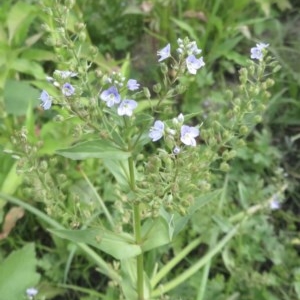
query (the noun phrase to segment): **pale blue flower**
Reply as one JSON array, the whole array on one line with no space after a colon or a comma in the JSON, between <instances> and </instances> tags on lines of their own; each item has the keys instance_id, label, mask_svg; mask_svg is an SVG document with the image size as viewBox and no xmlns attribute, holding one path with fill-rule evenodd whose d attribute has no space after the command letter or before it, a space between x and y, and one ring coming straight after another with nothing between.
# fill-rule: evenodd
<instances>
[{"instance_id":1,"label":"pale blue flower","mask_svg":"<svg viewBox=\"0 0 300 300\"><path fill-rule=\"evenodd\" d=\"M129 79L127 83L127 88L132 91L139 89L140 85L137 81L138 80L133 79Z\"/></svg>"},{"instance_id":2,"label":"pale blue flower","mask_svg":"<svg viewBox=\"0 0 300 300\"><path fill-rule=\"evenodd\" d=\"M178 155L181 151L180 147L176 146L173 148L173 153L176 155Z\"/></svg>"},{"instance_id":3,"label":"pale blue flower","mask_svg":"<svg viewBox=\"0 0 300 300\"><path fill-rule=\"evenodd\" d=\"M196 142L195 138L198 136L199 136L199 129L195 127L191 127L186 125L183 125L181 128L181 138L180 138L182 142L183 143L188 146L196 146Z\"/></svg>"},{"instance_id":4,"label":"pale blue flower","mask_svg":"<svg viewBox=\"0 0 300 300\"><path fill-rule=\"evenodd\" d=\"M277 210L281 208L281 206L279 202L275 200L272 200L270 203L270 209L273 210Z\"/></svg>"},{"instance_id":5,"label":"pale blue flower","mask_svg":"<svg viewBox=\"0 0 300 300\"><path fill-rule=\"evenodd\" d=\"M271 210L277 210L281 208L281 202L280 204L278 195L274 195L276 196L273 196L271 202L270 200L269 206Z\"/></svg>"},{"instance_id":6,"label":"pale blue flower","mask_svg":"<svg viewBox=\"0 0 300 300\"><path fill-rule=\"evenodd\" d=\"M68 71L64 71L56 70L55 69L54 74L56 74L63 79L66 79L70 77L74 77L78 75L79 74L74 72Z\"/></svg>"},{"instance_id":7,"label":"pale blue flower","mask_svg":"<svg viewBox=\"0 0 300 300\"><path fill-rule=\"evenodd\" d=\"M113 86L108 89L103 91L100 95L100 99L106 102L107 106L110 107L115 106L113 105L117 104L121 102L121 97L119 93L118 92L117 88L114 86Z\"/></svg>"},{"instance_id":8,"label":"pale blue flower","mask_svg":"<svg viewBox=\"0 0 300 300\"><path fill-rule=\"evenodd\" d=\"M124 99L120 104L118 108L118 115L122 116L126 115L128 116L132 116L133 112L133 111L137 106L137 102L133 100L129 99Z\"/></svg>"},{"instance_id":9,"label":"pale blue flower","mask_svg":"<svg viewBox=\"0 0 300 300\"><path fill-rule=\"evenodd\" d=\"M255 45L257 46L250 49L251 55L251 59L256 59L261 60L263 57L263 49L267 48L269 45L270 44L260 43Z\"/></svg>"},{"instance_id":10,"label":"pale blue flower","mask_svg":"<svg viewBox=\"0 0 300 300\"><path fill-rule=\"evenodd\" d=\"M65 83L62 87L62 93L67 97L68 97L74 94L75 92L75 88L69 83Z\"/></svg>"},{"instance_id":11,"label":"pale blue flower","mask_svg":"<svg viewBox=\"0 0 300 300\"><path fill-rule=\"evenodd\" d=\"M170 44L167 44L165 47L158 51L157 50L157 55L161 57L159 58L158 62L159 62L164 60L169 57L170 57L171 54L170 53L171 47L170 49Z\"/></svg>"},{"instance_id":12,"label":"pale blue flower","mask_svg":"<svg viewBox=\"0 0 300 300\"><path fill-rule=\"evenodd\" d=\"M50 109L50 108L52 104L52 97L44 90L43 90L40 95L39 100L41 100L42 101L41 106L42 106L44 110L46 110Z\"/></svg>"},{"instance_id":13,"label":"pale blue flower","mask_svg":"<svg viewBox=\"0 0 300 300\"><path fill-rule=\"evenodd\" d=\"M201 57L198 59L193 55L189 55L186 59L186 67L187 65L188 72L195 75L198 69L199 69L205 65L204 60L203 62L203 57Z\"/></svg>"},{"instance_id":14,"label":"pale blue flower","mask_svg":"<svg viewBox=\"0 0 300 300\"><path fill-rule=\"evenodd\" d=\"M190 42L187 46L187 51L188 55L195 55L195 56L200 54L202 51L202 50L198 48L196 43L197 42L194 41Z\"/></svg>"},{"instance_id":15,"label":"pale blue flower","mask_svg":"<svg viewBox=\"0 0 300 300\"><path fill-rule=\"evenodd\" d=\"M154 142L159 140L164 134L164 123L162 121L158 120L156 122L155 120L154 126L150 128L149 136L152 140Z\"/></svg>"},{"instance_id":16,"label":"pale blue flower","mask_svg":"<svg viewBox=\"0 0 300 300\"><path fill-rule=\"evenodd\" d=\"M30 289L29 287L26 291L26 294L29 299L34 299L32 298L38 294L38 290L32 287Z\"/></svg>"}]
</instances>

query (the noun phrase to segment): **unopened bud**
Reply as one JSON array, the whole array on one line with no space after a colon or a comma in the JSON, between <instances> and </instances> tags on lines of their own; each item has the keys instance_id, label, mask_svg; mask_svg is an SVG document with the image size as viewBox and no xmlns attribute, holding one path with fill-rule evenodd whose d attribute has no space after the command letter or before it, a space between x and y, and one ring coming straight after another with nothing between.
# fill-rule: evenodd
<instances>
[{"instance_id":1,"label":"unopened bud","mask_svg":"<svg viewBox=\"0 0 300 300\"><path fill-rule=\"evenodd\" d=\"M143 91L146 98L149 99L150 99L151 95L149 89L145 87L143 87Z\"/></svg>"}]
</instances>

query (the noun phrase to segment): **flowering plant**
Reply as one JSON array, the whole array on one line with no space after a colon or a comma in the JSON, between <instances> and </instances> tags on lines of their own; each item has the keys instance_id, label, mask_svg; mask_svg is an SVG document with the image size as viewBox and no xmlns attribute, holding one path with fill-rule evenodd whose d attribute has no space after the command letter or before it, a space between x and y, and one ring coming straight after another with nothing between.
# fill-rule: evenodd
<instances>
[{"instance_id":1,"label":"flowering plant","mask_svg":"<svg viewBox=\"0 0 300 300\"><path fill-rule=\"evenodd\" d=\"M251 50L251 59L247 66L240 69L240 94L236 95L230 90L225 93L229 103L225 119L214 111L207 119L201 112L185 113L176 110L173 100L183 94L186 87L180 79L185 76L196 76L205 66L205 60L196 42L186 38L177 40L177 48L173 55L171 43L156 52L162 73L162 81L156 83L151 90L136 79L125 77L126 72L111 72L104 75L102 70L94 70L88 60L83 62L77 54L80 48L68 34L67 30L58 30L62 45L68 52L70 62L67 70L57 70L48 78L49 88L41 91L40 98L42 108L47 111L52 110L57 113L56 118L62 123L76 120L76 138L68 147L56 150L57 155L73 160L100 159L109 174L107 178L115 183L114 187L117 191L114 206L109 205L100 193L98 193L82 168L78 167L81 175L86 181L91 189L104 219L100 226L77 229L49 229L53 234L81 245L85 243L102 251L120 263L112 266L98 255L93 253L100 271L110 278L112 284L119 287L126 299L146 300L161 297L193 275L234 237L243 221L251 216L252 212L246 212L233 219L230 229L199 262L168 282L164 282L171 269L184 259L185 255L200 244L201 239L197 238L189 245L178 253L174 259L158 269L154 261L150 268L151 272L145 270L145 261L149 252L160 247L171 243L182 230L192 216L205 205L215 200L221 194L214 186L221 174L228 172L230 168L230 160L235 157L237 149L243 147L244 139L256 124L260 122L270 96L268 89L273 85L273 80L265 76L266 69L278 70L278 65L268 53L266 44L259 44ZM66 11L57 10L58 16L51 17L58 22L59 28L65 28L68 20ZM47 213L52 214L54 199L45 201ZM46 179L39 178L47 192L51 192L51 187L47 185ZM43 173L48 167L43 164ZM60 189L55 187L60 196ZM80 223L72 227L80 227Z\"/></svg>"}]
</instances>

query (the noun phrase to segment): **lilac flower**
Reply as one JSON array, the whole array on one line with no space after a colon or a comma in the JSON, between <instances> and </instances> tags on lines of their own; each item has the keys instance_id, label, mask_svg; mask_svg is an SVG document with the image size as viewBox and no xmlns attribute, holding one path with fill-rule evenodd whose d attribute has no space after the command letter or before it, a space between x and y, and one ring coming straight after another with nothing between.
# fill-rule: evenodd
<instances>
[{"instance_id":1,"label":"lilac flower","mask_svg":"<svg viewBox=\"0 0 300 300\"><path fill-rule=\"evenodd\" d=\"M118 108L118 115L122 116L126 115L128 116L132 116L133 111L137 106L137 102L133 100L127 99L126 99L122 101Z\"/></svg>"},{"instance_id":2,"label":"lilac flower","mask_svg":"<svg viewBox=\"0 0 300 300\"><path fill-rule=\"evenodd\" d=\"M68 71L64 71L56 70L53 72L63 79L66 79L70 77L74 77L78 75L79 74L74 72Z\"/></svg>"},{"instance_id":3,"label":"lilac flower","mask_svg":"<svg viewBox=\"0 0 300 300\"><path fill-rule=\"evenodd\" d=\"M263 57L263 51L261 51L269 46L269 44L261 43L255 45L257 46L250 49L251 55L251 59L256 59L261 60Z\"/></svg>"},{"instance_id":4,"label":"lilac flower","mask_svg":"<svg viewBox=\"0 0 300 300\"><path fill-rule=\"evenodd\" d=\"M158 51L157 50L157 55L161 57L159 59L158 62L159 62L164 60L169 57L170 57L170 44L167 44L165 47Z\"/></svg>"},{"instance_id":5,"label":"lilac flower","mask_svg":"<svg viewBox=\"0 0 300 300\"><path fill-rule=\"evenodd\" d=\"M278 195L275 195L272 199L269 204L270 209L273 210L277 210L281 208L281 204L280 204Z\"/></svg>"},{"instance_id":6,"label":"lilac flower","mask_svg":"<svg viewBox=\"0 0 300 300\"><path fill-rule=\"evenodd\" d=\"M65 83L62 87L62 93L67 97L68 97L74 94L75 92L75 88L69 83Z\"/></svg>"},{"instance_id":7,"label":"lilac flower","mask_svg":"<svg viewBox=\"0 0 300 300\"><path fill-rule=\"evenodd\" d=\"M178 155L180 152L181 151L180 147L176 146L173 148L173 154Z\"/></svg>"},{"instance_id":8,"label":"lilac flower","mask_svg":"<svg viewBox=\"0 0 300 300\"><path fill-rule=\"evenodd\" d=\"M197 70L204 66L205 64L203 60L203 57L201 57L198 59L193 55L189 55L186 59L186 63L188 71L192 74L196 74Z\"/></svg>"},{"instance_id":9,"label":"lilac flower","mask_svg":"<svg viewBox=\"0 0 300 300\"><path fill-rule=\"evenodd\" d=\"M202 50L198 48L196 43L197 42L194 41L190 42L187 46L188 50L187 51L188 55L199 55L202 51Z\"/></svg>"},{"instance_id":10,"label":"lilac flower","mask_svg":"<svg viewBox=\"0 0 300 300\"><path fill-rule=\"evenodd\" d=\"M30 289L29 287L26 291L26 295L27 295L29 299L34 299L32 298L38 294L38 290L32 287Z\"/></svg>"},{"instance_id":11,"label":"lilac flower","mask_svg":"<svg viewBox=\"0 0 300 300\"><path fill-rule=\"evenodd\" d=\"M50 76L46 76L46 80L51 83L54 82L54 78Z\"/></svg>"},{"instance_id":12,"label":"lilac flower","mask_svg":"<svg viewBox=\"0 0 300 300\"><path fill-rule=\"evenodd\" d=\"M159 140L163 136L164 132L164 123L162 121L158 120L156 122L155 120L154 126L150 128L149 136L152 140L154 142Z\"/></svg>"},{"instance_id":13,"label":"lilac flower","mask_svg":"<svg viewBox=\"0 0 300 300\"><path fill-rule=\"evenodd\" d=\"M106 102L108 107L112 107L115 104L117 104L121 102L121 97L119 93L118 92L117 88L114 86L113 86L108 89L103 91L100 95L100 99Z\"/></svg>"},{"instance_id":14,"label":"lilac flower","mask_svg":"<svg viewBox=\"0 0 300 300\"><path fill-rule=\"evenodd\" d=\"M129 79L127 83L127 88L132 91L139 89L140 85L137 81L138 80L133 79Z\"/></svg>"},{"instance_id":15,"label":"lilac flower","mask_svg":"<svg viewBox=\"0 0 300 300\"><path fill-rule=\"evenodd\" d=\"M273 210L277 210L281 208L279 207L281 207L279 202L275 200L272 200L270 203L270 209Z\"/></svg>"},{"instance_id":16,"label":"lilac flower","mask_svg":"<svg viewBox=\"0 0 300 300\"><path fill-rule=\"evenodd\" d=\"M183 143L188 146L196 146L196 142L195 138L199 135L199 129L195 127L191 127L186 125L183 125L181 128L181 138L180 138L182 142Z\"/></svg>"},{"instance_id":17,"label":"lilac flower","mask_svg":"<svg viewBox=\"0 0 300 300\"><path fill-rule=\"evenodd\" d=\"M41 106L42 106L44 110L46 110L50 109L50 108L52 104L52 97L44 90L43 90L40 95L39 100L43 101L42 102Z\"/></svg>"}]
</instances>

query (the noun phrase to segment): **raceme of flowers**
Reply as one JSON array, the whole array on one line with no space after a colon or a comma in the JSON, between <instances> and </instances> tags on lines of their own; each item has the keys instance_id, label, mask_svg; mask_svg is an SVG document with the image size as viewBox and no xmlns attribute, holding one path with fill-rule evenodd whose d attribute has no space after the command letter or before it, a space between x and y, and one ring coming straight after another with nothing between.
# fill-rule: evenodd
<instances>
[{"instance_id":1,"label":"raceme of flowers","mask_svg":"<svg viewBox=\"0 0 300 300\"><path fill-rule=\"evenodd\" d=\"M189 146L195 147L196 145L196 137L198 137L200 133L198 127L194 127L188 126L183 124L184 120L184 118L182 114L181 113L178 117L173 119L173 124L176 128L180 128L180 135L179 139L184 145ZM150 139L154 142L160 140L163 136L168 135L175 136L177 131L173 129L167 128L163 122L159 120L155 120L154 125L150 128L149 135ZM180 147L176 144L172 152L175 154L179 154L180 152ZM176 137L173 139L176 140Z\"/></svg>"},{"instance_id":2,"label":"raceme of flowers","mask_svg":"<svg viewBox=\"0 0 300 300\"><path fill-rule=\"evenodd\" d=\"M253 59L262 60L263 58L263 49L267 48L270 45L268 44L262 43L258 43L257 45L256 43L256 47L252 47L250 50L251 54L251 59Z\"/></svg>"},{"instance_id":3,"label":"raceme of flowers","mask_svg":"<svg viewBox=\"0 0 300 300\"><path fill-rule=\"evenodd\" d=\"M112 73L112 77L106 79L106 83L114 84L107 89L101 92L99 96L100 99L105 102L108 107L112 107L118 105L117 111L118 115L123 116L132 116L134 110L137 106L137 102L131 99L121 99L121 96L118 90L118 87L123 87L125 79L121 74ZM62 94L66 97L69 97L75 94L76 90L72 84L66 81L62 86L56 79L65 81L71 77L77 76L79 74L69 71L64 71L56 70L54 73L54 78L47 76L47 81L52 83L55 86L61 89ZM44 110L47 110L51 108L53 100L53 97L49 95L47 91L43 90L40 95L39 99ZM129 91L134 91L139 89L140 85L135 79L128 79L126 86Z\"/></svg>"},{"instance_id":4,"label":"raceme of flowers","mask_svg":"<svg viewBox=\"0 0 300 300\"><path fill-rule=\"evenodd\" d=\"M178 39L177 42L179 47L177 49L177 54L178 52L180 58L184 58L185 60L186 67L189 73L195 75L199 69L205 65L204 61L202 56L198 58L196 57L201 54L202 50L198 48L196 42L194 41L190 42L189 39ZM159 57L158 61L160 62L170 57L171 57L171 47L168 43L165 47L158 51L157 50L157 54Z\"/></svg>"},{"instance_id":5,"label":"raceme of flowers","mask_svg":"<svg viewBox=\"0 0 300 300\"><path fill-rule=\"evenodd\" d=\"M69 71L65 71L55 70L54 73L54 77L47 76L46 78L48 82L52 83L52 84L60 89L61 89L62 94L66 97L70 97L70 96L74 95L76 90L72 84L68 82L64 82L64 83L61 87L61 84L57 81L65 81L70 78L73 77L77 76L79 74ZM42 91L39 98L39 99L44 110L46 110L50 109L52 105L53 97L49 95L47 91L43 90Z\"/></svg>"}]
</instances>

